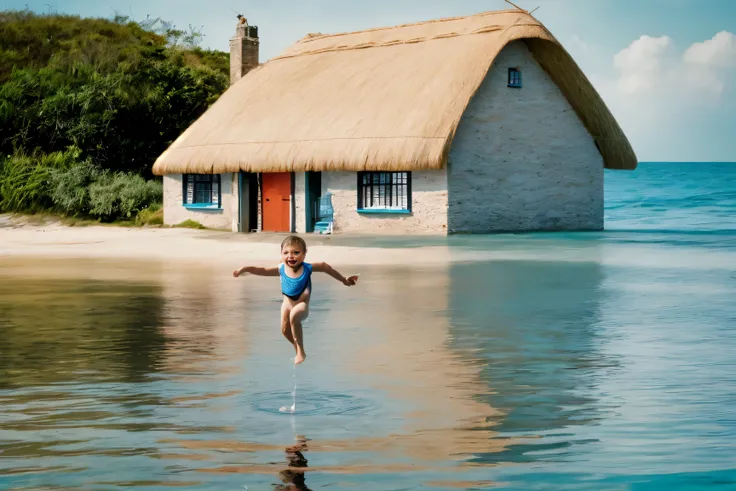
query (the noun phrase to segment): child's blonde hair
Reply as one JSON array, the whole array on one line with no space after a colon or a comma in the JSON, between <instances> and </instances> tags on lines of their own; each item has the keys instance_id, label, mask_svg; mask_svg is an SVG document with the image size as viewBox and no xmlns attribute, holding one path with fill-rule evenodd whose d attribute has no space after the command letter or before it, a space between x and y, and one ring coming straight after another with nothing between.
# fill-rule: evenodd
<instances>
[{"instance_id":1,"label":"child's blonde hair","mask_svg":"<svg viewBox=\"0 0 736 491\"><path fill-rule=\"evenodd\" d=\"M297 246L301 248L303 252L306 252L307 250L306 242L300 236L292 235L285 238L281 245L281 250L288 246Z\"/></svg>"}]
</instances>

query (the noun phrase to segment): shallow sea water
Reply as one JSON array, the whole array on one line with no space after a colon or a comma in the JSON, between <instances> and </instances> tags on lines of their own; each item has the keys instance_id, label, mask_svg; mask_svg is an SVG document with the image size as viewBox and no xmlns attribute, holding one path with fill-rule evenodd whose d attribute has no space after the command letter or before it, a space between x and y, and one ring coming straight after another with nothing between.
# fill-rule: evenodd
<instances>
[{"instance_id":1,"label":"shallow sea water","mask_svg":"<svg viewBox=\"0 0 736 491\"><path fill-rule=\"evenodd\" d=\"M0 489L193 489L538 490L736 490L736 194L736 168L649 164L634 173L612 175L607 183L607 232L578 234L528 234L427 240L375 239L383 247L445 246L460 259L438 267L362 268L359 287L347 289L326 277L315 277L312 311L305 327L307 362L297 368L297 411L292 416L278 411L291 403L294 382L290 348L278 330L278 280L252 277L235 280L225 271L169 264L92 261L0 259Z\"/></svg>"}]
</instances>

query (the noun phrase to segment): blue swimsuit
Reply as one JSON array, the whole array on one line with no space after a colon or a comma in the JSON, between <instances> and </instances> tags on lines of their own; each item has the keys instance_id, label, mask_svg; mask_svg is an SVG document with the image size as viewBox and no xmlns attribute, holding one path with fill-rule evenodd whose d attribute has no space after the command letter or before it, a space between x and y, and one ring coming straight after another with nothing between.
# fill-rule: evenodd
<instances>
[{"instance_id":1,"label":"blue swimsuit","mask_svg":"<svg viewBox=\"0 0 736 491\"><path fill-rule=\"evenodd\" d=\"M307 262L303 263L302 274L297 278L292 278L286 275L284 262L279 264L279 271L281 280L282 294L295 301L299 299L299 298L308 287L311 292L311 281L312 265Z\"/></svg>"}]
</instances>

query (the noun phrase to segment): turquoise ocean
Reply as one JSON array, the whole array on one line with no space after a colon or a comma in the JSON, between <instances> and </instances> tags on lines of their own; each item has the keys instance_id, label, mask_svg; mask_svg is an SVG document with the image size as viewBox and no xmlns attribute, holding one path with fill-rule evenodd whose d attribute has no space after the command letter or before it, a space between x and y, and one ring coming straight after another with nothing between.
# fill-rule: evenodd
<instances>
[{"instance_id":1,"label":"turquoise ocean","mask_svg":"<svg viewBox=\"0 0 736 491\"><path fill-rule=\"evenodd\" d=\"M39 490L187 489L198 490L494 490L667 491L736 490L736 163L642 163L634 172L606 171L605 232L543 233L432 239L376 238L369 244L389 248L445 246L451 260L442 265L364 268L359 289L346 289L328 279L316 278L312 311L305 328L308 361L294 372L278 326L279 297L276 284L228 281L227 275L164 265L140 267L108 261L48 261L31 263L0 257L0 489ZM279 412L297 397L295 414Z\"/></svg>"}]
</instances>

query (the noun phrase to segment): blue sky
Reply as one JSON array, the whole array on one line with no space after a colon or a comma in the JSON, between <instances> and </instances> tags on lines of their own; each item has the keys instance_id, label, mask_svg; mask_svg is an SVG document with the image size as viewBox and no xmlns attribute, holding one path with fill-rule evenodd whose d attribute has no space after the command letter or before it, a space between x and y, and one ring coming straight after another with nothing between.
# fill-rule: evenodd
<instances>
[{"instance_id":1,"label":"blue sky","mask_svg":"<svg viewBox=\"0 0 736 491\"><path fill-rule=\"evenodd\" d=\"M575 58L602 96L630 139L640 161L736 161L736 0L520 0L517 4L529 10L540 7L534 15L547 26ZM7 9L51 10L88 17L112 17L116 11L142 21L147 15L168 19L179 27L196 26L204 33L204 46L226 51L235 26L235 10L242 12L259 30L262 61L274 56L308 32L340 32L506 8L508 4L501 0L272 0L256 2L252 0L0 0L0 6Z\"/></svg>"}]
</instances>

